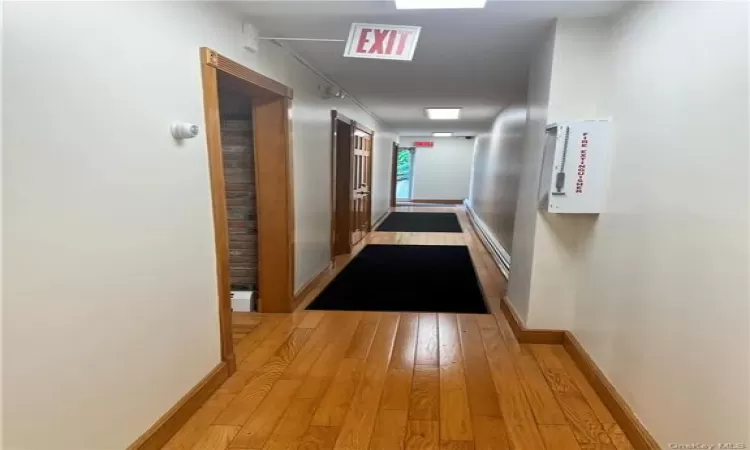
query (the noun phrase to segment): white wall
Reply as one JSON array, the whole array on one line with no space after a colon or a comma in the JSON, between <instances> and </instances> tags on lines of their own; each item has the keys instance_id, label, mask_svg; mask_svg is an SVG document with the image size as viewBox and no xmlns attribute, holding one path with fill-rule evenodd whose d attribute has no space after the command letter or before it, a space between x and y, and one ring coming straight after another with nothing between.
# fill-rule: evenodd
<instances>
[{"instance_id":1,"label":"white wall","mask_svg":"<svg viewBox=\"0 0 750 450\"><path fill-rule=\"evenodd\" d=\"M479 135L475 140L472 163L469 202L476 214L484 224L485 228L508 254L512 247L517 201L520 184L524 145L524 133L526 128L527 110L522 106L508 107L496 117L490 132Z\"/></svg>"},{"instance_id":2,"label":"white wall","mask_svg":"<svg viewBox=\"0 0 750 450\"><path fill-rule=\"evenodd\" d=\"M398 140L398 136L391 132L384 130L375 133L374 141L373 168L373 189L371 222L374 223L387 213L390 207L390 188L392 169L392 161L393 143Z\"/></svg>"},{"instance_id":3,"label":"white wall","mask_svg":"<svg viewBox=\"0 0 750 450\"><path fill-rule=\"evenodd\" d=\"M606 210L599 218L582 250L580 278L572 330L663 447L673 443L750 442L749 341L750 293L748 289L749 171L748 106L748 3L680 2L659 2L636 7L623 16L614 30L613 114L616 129L616 152Z\"/></svg>"},{"instance_id":4,"label":"white wall","mask_svg":"<svg viewBox=\"0 0 750 450\"><path fill-rule=\"evenodd\" d=\"M430 200L461 200L468 197L470 180L474 141L463 137L401 136L400 145L406 147L411 147L415 141L434 141L434 148L416 148L413 173L412 198Z\"/></svg>"},{"instance_id":5,"label":"white wall","mask_svg":"<svg viewBox=\"0 0 750 450\"><path fill-rule=\"evenodd\" d=\"M336 109L348 117L374 130L375 136L373 155L373 207L372 220L379 218L389 206L392 154L392 144L398 137L385 129L370 116L347 99L324 100L318 93L318 87L324 82L306 68L269 44L268 50L274 50L280 61L273 64L272 69L283 63L288 67L274 78L294 88L293 112L293 121L295 228L295 285L297 290L315 276L331 261L330 245L332 204L331 199L331 138L330 109Z\"/></svg>"},{"instance_id":6,"label":"white wall","mask_svg":"<svg viewBox=\"0 0 750 450\"><path fill-rule=\"evenodd\" d=\"M539 107L548 109L549 121L606 116L613 117L615 153L605 210L596 218L537 215L534 228L523 210L537 212L531 196L524 198L524 186L536 185L539 166L533 155L526 155L514 242L509 297L531 328L570 328L663 448L675 443L750 442L750 369L748 263L749 198L748 77L748 7L747 3L657 2L633 5L612 21L558 21L552 59L545 47L538 59L551 62L549 99ZM532 70L530 98L536 90L538 70ZM530 274L520 259L532 261ZM528 241L522 238L531 229L535 235ZM529 128L531 140L541 135ZM527 297L521 288L530 283ZM526 149L542 148L539 142ZM531 248L519 246L530 241Z\"/></svg>"},{"instance_id":7,"label":"white wall","mask_svg":"<svg viewBox=\"0 0 750 450\"><path fill-rule=\"evenodd\" d=\"M508 289L508 297L521 319L526 321L528 317L535 232L537 219L538 182L542 160L542 150L545 127L547 123L547 110L549 99L555 27L551 27L536 55L530 68L527 101L527 125L525 129L521 172L511 251L511 265Z\"/></svg>"},{"instance_id":8,"label":"white wall","mask_svg":"<svg viewBox=\"0 0 750 450\"><path fill-rule=\"evenodd\" d=\"M556 21L547 117L548 123L570 120L606 118L611 117L611 80L612 60L611 19L605 17ZM573 325L576 282L579 249L596 221L596 216L551 214L537 210L530 289L528 296L530 307L526 325L535 328L571 329ZM534 165L535 176L534 183L538 190L540 166ZM542 153L541 145L533 151Z\"/></svg>"},{"instance_id":9,"label":"white wall","mask_svg":"<svg viewBox=\"0 0 750 450\"><path fill-rule=\"evenodd\" d=\"M241 50L240 21L212 2L4 2L3 109L14 113L3 117L4 287L4 449L124 449L171 407L220 361L214 245L205 136L175 144L167 131L170 121L181 120L204 124L198 47L208 46L295 89L293 108L297 285L329 263L330 205L330 108L334 108L376 130L374 210L384 210L387 204L390 155L387 133L365 113L347 101L324 102L315 95L320 79L272 44L263 44L257 56Z\"/></svg>"}]
</instances>

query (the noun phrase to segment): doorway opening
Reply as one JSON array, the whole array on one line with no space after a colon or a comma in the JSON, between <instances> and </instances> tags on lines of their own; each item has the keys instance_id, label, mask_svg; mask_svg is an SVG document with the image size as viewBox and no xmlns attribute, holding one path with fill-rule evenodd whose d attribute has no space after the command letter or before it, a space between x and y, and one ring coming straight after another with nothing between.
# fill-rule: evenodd
<instances>
[{"instance_id":1,"label":"doorway opening","mask_svg":"<svg viewBox=\"0 0 750 450\"><path fill-rule=\"evenodd\" d=\"M219 310L221 353L230 375L236 367L233 331L231 289L241 288L258 292L256 311L264 313L278 313L291 312L293 307L294 244L293 189L289 116L292 94L291 89L227 58L208 48L201 48L203 95L214 224ZM241 327L252 327L253 323L237 323Z\"/></svg>"},{"instance_id":2,"label":"doorway opening","mask_svg":"<svg viewBox=\"0 0 750 450\"><path fill-rule=\"evenodd\" d=\"M415 148L411 147L399 147L397 152L396 163L396 201L410 201L412 198L413 180L414 166Z\"/></svg>"},{"instance_id":3,"label":"doorway opening","mask_svg":"<svg viewBox=\"0 0 750 450\"><path fill-rule=\"evenodd\" d=\"M332 109L332 221L331 254L333 259L338 255L351 253L353 246L361 242L371 228L372 202L372 164L374 131L352 120Z\"/></svg>"},{"instance_id":4,"label":"doorway opening","mask_svg":"<svg viewBox=\"0 0 750 450\"><path fill-rule=\"evenodd\" d=\"M244 92L235 89L226 80L231 75L219 74L218 82L220 127L227 213L229 256L229 271L231 291L231 304L233 312L249 312L257 310L258 254L258 240L256 190L255 177L255 158L253 148L252 99ZM237 326L235 322L235 338Z\"/></svg>"}]
</instances>

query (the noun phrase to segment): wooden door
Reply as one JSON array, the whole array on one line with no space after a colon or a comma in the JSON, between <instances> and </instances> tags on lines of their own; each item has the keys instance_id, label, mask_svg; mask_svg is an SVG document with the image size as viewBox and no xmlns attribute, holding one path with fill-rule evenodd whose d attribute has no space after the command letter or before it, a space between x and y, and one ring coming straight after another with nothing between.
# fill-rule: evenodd
<instances>
[{"instance_id":1,"label":"wooden door","mask_svg":"<svg viewBox=\"0 0 750 450\"><path fill-rule=\"evenodd\" d=\"M352 198L352 170L354 130L351 122L341 116L334 110L333 115L333 133L332 137L333 147L333 155L332 166L333 180L332 243L331 250L332 256L347 254L351 252L352 240L351 226L352 220L351 208Z\"/></svg>"},{"instance_id":2,"label":"wooden door","mask_svg":"<svg viewBox=\"0 0 750 450\"><path fill-rule=\"evenodd\" d=\"M353 140L352 173L351 230L351 239L352 245L356 244L362 240L369 230L371 213L371 166L372 144L372 136L356 129Z\"/></svg>"}]
</instances>

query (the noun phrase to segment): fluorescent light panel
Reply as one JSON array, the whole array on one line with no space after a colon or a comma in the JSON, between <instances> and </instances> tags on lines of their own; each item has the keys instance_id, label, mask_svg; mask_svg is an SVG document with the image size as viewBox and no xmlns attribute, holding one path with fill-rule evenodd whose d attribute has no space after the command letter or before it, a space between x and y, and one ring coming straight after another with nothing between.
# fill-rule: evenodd
<instances>
[{"instance_id":1,"label":"fluorescent light panel","mask_svg":"<svg viewBox=\"0 0 750 450\"><path fill-rule=\"evenodd\" d=\"M461 108L425 108L425 111L428 118L432 120L454 120L459 119L461 110Z\"/></svg>"},{"instance_id":2,"label":"fluorescent light panel","mask_svg":"<svg viewBox=\"0 0 750 450\"><path fill-rule=\"evenodd\" d=\"M477 9L484 8L487 0L395 0L396 8L399 9Z\"/></svg>"},{"instance_id":3,"label":"fluorescent light panel","mask_svg":"<svg viewBox=\"0 0 750 450\"><path fill-rule=\"evenodd\" d=\"M453 133L451 132L433 132L432 135L434 137L449 137L453 136Z\"/></svg>"}]
</instances>

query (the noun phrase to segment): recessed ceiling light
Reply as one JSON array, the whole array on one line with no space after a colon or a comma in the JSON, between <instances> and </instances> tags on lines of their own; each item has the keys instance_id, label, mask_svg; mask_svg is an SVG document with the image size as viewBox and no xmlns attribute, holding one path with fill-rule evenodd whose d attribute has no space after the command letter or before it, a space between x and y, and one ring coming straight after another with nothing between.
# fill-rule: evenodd
<instances>
[{"instance_id":1,"label":"recessed ceiling light","mask_svg":"<svg viewBox=\"0 0 750 450\"><path fill-rule=\"evenodd\" d=\"M453 133L451 132L433 132L432 135L434 137L449 137L453 136Z\"/></svg>"},{"instance_id":2,"label":"recessed ceiling light","mask_svg":"<svg viewBox=\"0 0 750 450\"><path fill-rule=\"evenodd\" d=\"M425 108L426 114L429 119L434 120L454 120L460 117L461 108Z\"/></svg>"},{"instance_id":3,"label":"recessed ceiling light","mask_svg":"<svg viewBox=\"0 0 750 450\"><path fill-rule=\"evenodd\" d=\"M396 8L399 9L471 9L484 8L487 0L395 0Z\"/></svg>"}]
</instances>

